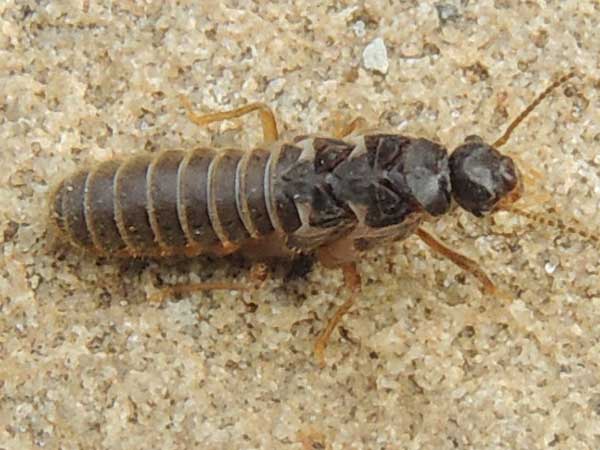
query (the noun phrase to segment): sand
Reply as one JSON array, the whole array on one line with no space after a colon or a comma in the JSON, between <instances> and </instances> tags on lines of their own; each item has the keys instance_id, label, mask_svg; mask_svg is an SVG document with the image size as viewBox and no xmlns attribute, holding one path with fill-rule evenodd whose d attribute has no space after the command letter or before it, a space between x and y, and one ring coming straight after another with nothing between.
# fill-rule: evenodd
<instances>
[{"instance_id":1,"label":"sand","mask_svg":"<svg viewBox=\"0 0 600 450\"><path fill-rule=\"evenodd\" d=\"M47 200L50 190L64 175L93 162L174 148L191 149L200 145L249 147L261 143L259 120L253 116L200 129L186 118L179 96L187 96L200 112L221 110L254 101L266 101L276 112L283 137L316 132L330 133L339 123L360 115L374 125L439 140L452 150L472 133L493 142L510 122L552 79L574 68L581 74L553 93L514 134L504 150L515 156L528 182L523 208L580 224L593 233L600 229L600 4L596 1L365 2L271 1L6 1L0 7L0 307L0 449L95 449L588 449L600 447L600 292L599 246L592 241L503 212L483 221L459 210L426 227L448 245L478 261L509 298L483 296L477 281L431 251L415 237L366 254L359 264L364 286L359 302L332 337L325 368L319 367L312 353L315 337L344 298L341 273L317 265L307 277L290 282L270 278L247 306L236 292L195 293L157 306L146 299L163 285L211 279L245 283L248 273L230 262L201 259L173 263L101 259L59 244L48 230Z\"/></svg>"}]
</instances>

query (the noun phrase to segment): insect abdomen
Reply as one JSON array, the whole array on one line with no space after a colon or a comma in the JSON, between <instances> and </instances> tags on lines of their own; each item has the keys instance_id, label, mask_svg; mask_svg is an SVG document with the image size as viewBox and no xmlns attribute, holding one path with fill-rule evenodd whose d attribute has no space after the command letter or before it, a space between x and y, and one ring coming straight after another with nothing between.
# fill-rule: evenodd
<instances>
[{"instance_id":1,"label":"insect abdomen","mask_svg":"<svg viewBox=\"0 0 600 450\"><path fill-rule=\"evenodd\" d=\"M269 152L259 149L250 151L228 150L217 153L209 149L198 149L190 152L166 151L154 156L140 156L122 162L108 161L88 170L78 172L62 181L51 197L51 218L63 236L74 244L104 254L139 256L164 256L178 254L191 255L206 252L217 252L230 244L237 245L251 238L257 238L273 231L265 203L264 178Z\"/></svg>"}]
</instances>

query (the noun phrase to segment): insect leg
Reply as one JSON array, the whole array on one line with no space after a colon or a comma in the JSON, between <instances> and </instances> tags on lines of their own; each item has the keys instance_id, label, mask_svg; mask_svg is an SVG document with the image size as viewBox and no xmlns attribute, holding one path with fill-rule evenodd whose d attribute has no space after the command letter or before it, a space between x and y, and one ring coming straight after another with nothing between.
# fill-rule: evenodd
<instances>
[{"instance_id":1,"label":"insect leg","mask_svg":"<svg viewBox=\"0 0 600 450\"><path fill-rule=\"evenodd\" d=\"M344 278L344 283L350 292L350 296L336 311L333 317L329 320L327 325L323 330L317 339L314 346L314 354L321 367L325 367L325 360L324 353L331 335L343 317L351 308L355 302L355 298L361 288L361 278L355 263L345 263L342 267Z\"/></svg>"},{"instance_id":2,"label":"insect leg","mask_svg":"<svg viewBox=\"0 0 600 450\"><path fill-rule=\"evenodd\" d=\"M163 303L168 298L180 295L203 291L214 290L220 290L243 291L247 290L248 286L236 283L220 282L206 282L200 283L179 284L162 288L148 296L148 301L151 303Z\"/></svg>"},{"instance_id":3,"label":"insect leg","mask_svg":"<svg viewBox=\"0 0 600 450\"><path fill-rule=\"evenodd\" d=\"M507 299L509 296L501 291L499 291L487 274L481 269L478 263L459 253L447 247L422 228L418 228L416 232L420 239L425 243L435 252L451 261L465 271L469 273L479 280L482 285L484 293L487 294L499 296Z\"/></svg>"},{"instance_id":4,"label":"insect leg","mask_svg":"<svg viewBox=\"0 0 600 450\"><path fill-rule=\"evenodd\" d=\"M193 112L191 103L188 99L182 96L181 100L187 111L188 118L197 125L203 126L212 123L237 118L255 111L259 111L263 130L263 140L267 144L277 141L279 136L275 117L271 109L265 104L261 102L251 103L242 107L231 110L200 115Z\"/></svg>"},{"instance_id":5,"label":"insect leg","mask_svg":"<svg viewBox=\"0 0 600 450\"><path fill-rule=\"evenodd\" d=\"M335 137L340 138L346 137L355 131L359 129L367 127L367 122L365 118L359 116L340 128L334 133Z\"/></svg>"},{"instance_id":6,"label":"insect leg","mask_svg":"<svg viewBox=\"0 0 600 450\"><path fill-rule=\"evenodd\" d=\"M259 289L267 278L268 274L267 267L261 263L257 263L252 266L249 276L250 280L249 284L226 282L206 282L198 283L178 284L162 288L148 296L149 303L162 303L168 298L180 295L193 293L202 291L219 290L224 290L246 292L253 292Z\"/></svg>"}]
</instances>

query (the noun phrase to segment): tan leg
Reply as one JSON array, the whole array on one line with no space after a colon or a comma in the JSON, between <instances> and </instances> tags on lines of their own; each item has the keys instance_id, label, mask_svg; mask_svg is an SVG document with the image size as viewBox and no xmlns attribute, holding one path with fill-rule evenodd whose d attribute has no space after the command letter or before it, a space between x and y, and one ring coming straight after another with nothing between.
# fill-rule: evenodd
<instances>
[{"instance_id":1,"label":"tan leg","mask_svg":"<svg viewBox=\"0 0 600 450\"><path fill-rule=\"evenodd\" d=\"M447 247L436 239L422 228L418 228L416 232L420 239L428 245L433 251L450 260L459 267L479 280L482 285L485 294L498 296L502 298L508 299L509 295L497 289L493 282L481 268L478 263L455 251Z\"/></svg>"},{"instance_id":2,"label":"tan leg","mask_svg":"<svg viewBox=\"0 0 600 450\"><path fill-rule=\"evenodd\" d=\"M325 367L325 358L324 354L331 335L345 314L350 310L354 303L356 295L361 290L361 279L355 263L347 263L342 266L344 277L344 283L350 292L350 296L337 310L317 339L314 346L314 354L321 367Z\"/></svg>"},{"instance_id":3,"label":"tan leg","mask_svg":"<svg viewBox=\"0 0 600 450\"><path fill-rule=\"evenodd\" d=\"M178 284L162 288L148 296L148 301L152 303L162 303L167 299L174 296L193 293L202 291L217 290L225 290L245 292L254 292L261 288L268 276L267 266L261 263L256 263L251 268L249 276L251 283L247 284L226 282L208 282L200 283Z\"/></svg>"},{"instance_id":4,"label":"tan leg","mask_svg":"<svg viewBox=\"0 0 600 450\"><path fill-rule=\"evenodd\" d=\"M179 284L162 288L148 296L148 301L151 303L162 303L167 299L179 295L188 294L202 291L215 290L220 290L243 291L247 290L248 286L242 284L225 282L206 282L204 283L199 283Z\"/></svg>"},{"instance_id":5,"label":"tan leg","mask_svg":"<svg viewBox=\"0 0 600 450\"><path fill-rule=\"evenodd\" d=\"M325 246L318 248L316 255L319 262L326 268L331 269L335 269L356 261L360 260L361 256L361 252L356 249L354 245L354 239L348 235L347 237L343 237Z\"/></svg>"},{"instance_id":6,"label":"tan leg","mask_svg":"<svg viewBox=\"0 0 600 450\"><path fill-rule=\"evenodd\" d=\"M224 257L232 254L239 250L240 246L231 242L223 242L225 243L219 244L211 249L211 253L218 257Z\"/></svg>"},{"instance_id":7,"label":"tan leg","mask_svg":"<svg viewBox=\"0 0 600 450\"><path fill-rule=\"evenodd\" d=\"M182 96L181 100L187 111L189 119L196 124L202 126L212 123L237 118L255 111L259 111L263 130L263 138L265 143L269 144L278 140L279 136L275 117L272 111L266 104L259 102L251 103L245 106L231 110L200 115L193 112L191 103L188 99Z\"/></svg>"},{"instance_id":8,"label":"tan leg","mask_svg":"<svg viewBox=\"0 0 600 450\"><path fill-rule=\"evenodd\" d=\"M335 137L340 138L346 137L358 129L366 128L368 122L362 117L358 117L353 120L339 129L335 133Z\"/></svg>"}]
</instances>

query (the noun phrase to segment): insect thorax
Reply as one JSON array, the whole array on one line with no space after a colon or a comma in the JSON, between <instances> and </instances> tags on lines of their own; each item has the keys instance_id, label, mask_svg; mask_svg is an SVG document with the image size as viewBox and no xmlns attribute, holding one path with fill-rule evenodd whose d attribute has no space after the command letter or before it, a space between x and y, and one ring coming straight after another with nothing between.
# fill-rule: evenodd
<instances>
[{"instance_id":1,"label":"insect thorax","mask_svg":"<svg viewBox=\"0 0 600 450\"><path fill-rule=\"evenodd\" d=\"M296 228L288 231L299 247L314 247L339 238L340 234L355 230L357 240L372 237L401 238L412 231L424 214L439 215L447 212L450 206L450 187L447 152L444 148L430 141L392 134L375 134L353 137L345 141L319 137L300 140L294 145L282 149L279 159L287 161L285 170L276 170L273 191L277 204L294 205L298 219Z\"/></svg>"}]
</instances>

